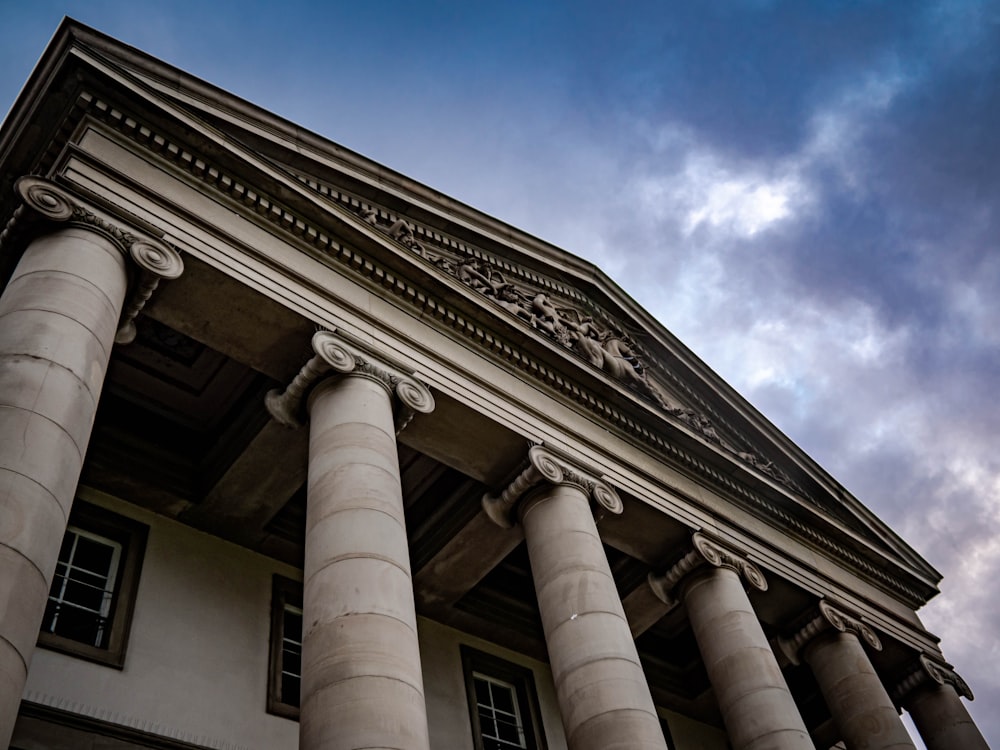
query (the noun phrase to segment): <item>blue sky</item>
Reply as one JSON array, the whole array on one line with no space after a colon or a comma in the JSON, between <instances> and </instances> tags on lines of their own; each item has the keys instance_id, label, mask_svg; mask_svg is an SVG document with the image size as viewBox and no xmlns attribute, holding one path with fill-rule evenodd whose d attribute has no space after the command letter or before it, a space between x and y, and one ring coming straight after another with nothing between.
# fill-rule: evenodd
<instances>
[{"instance_id":1,"label":"blue sky","mask_svg":"<svg viewBox=\"0 0 1000 750\"><path fill-rule=\"evenodd\" d=\"M924 620L979 698L969 708L992 744L1000 744L1000 668L1000 416L996 396L1000 365L1000 2L782 2L765 0L684 2L286 2L279 7L255 2L0 2L0 110L10 105L64 13L596 263L944 573L943 594L923 611Z\"/></svg>"}]
</instances>

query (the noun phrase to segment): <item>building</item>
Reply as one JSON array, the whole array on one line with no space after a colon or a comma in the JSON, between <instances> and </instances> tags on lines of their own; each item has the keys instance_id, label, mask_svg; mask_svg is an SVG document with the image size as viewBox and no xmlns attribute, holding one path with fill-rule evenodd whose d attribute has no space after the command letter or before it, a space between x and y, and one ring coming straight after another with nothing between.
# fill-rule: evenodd
<instances>
[{"instance_id":1,"label":"building","mask_svg":"<svg viewBox=\"0 0 1000 750\"><path fill-rule=\"evenodd\" d=\"M937 572L615 285L598 268L73 21L65 21L0 129L0 504L0 741L17 748L515 748L912 748L898 712L909 711L931 750L987 747L961 702L973 697L915 613L937 590Z\"/></svg>"}]
</instances>

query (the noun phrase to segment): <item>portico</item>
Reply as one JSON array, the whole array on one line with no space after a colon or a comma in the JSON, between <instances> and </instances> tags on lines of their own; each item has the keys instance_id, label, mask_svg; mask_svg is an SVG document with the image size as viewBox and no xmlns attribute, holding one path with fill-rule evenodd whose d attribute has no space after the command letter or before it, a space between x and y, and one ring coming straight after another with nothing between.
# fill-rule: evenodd
<instances>
[{"instance_id":1,"label":"portico","mask_svg":"<svg viewBox=\"0 0 1000 750\"><path fill-rule=\"evenodd\" d=\"M4 290L0 305L4 422L0 423L0 466L9 476L0 500L13 519L0 542L0 590L9 605L0 621L0 728L25 746L42 725L134 733L135 747L155 734L201 747L276 745L294 734L302 749L479 746L505 727L512 747L591 748L731 746L738 749L912 747L897 713L910 710L928 747L986 746L961 703L972 698L914 612L935 593L939 574L593 266L310 134L290 136L265 124L268 115L176 70L183 87L164 90L163 65L69 21L59 37L72 54L51 53L69 94L34 79L25 96L66 106L43 154L21 142L37 110L21 106L0 140L5 175L27 176L0 198ZM212 724L205 671L237 668L216 652L184 664L192 684L165 680L173 665L127 652L122 672L82 672L110 689L83 700L55 678L70 658L34 646L75 497L147 519L152 547L171 534L224 557L248 555L263 569L303 583L299 726L265 712L251 685L264 667L234 682L248 687L225 708L246 726ZM142 588L155 583L184 597L199 588L156 555L139 580L136 623L179 615ZM227 611L205 597L164 633ZM251 652L260 633L232 619L241 647ZM452 705L463 680L473 688L470 707ZM167 697L155 705L142 689L147 678ZM240 606L267 604L258 585Z\"/></svg>"}]
</instances>

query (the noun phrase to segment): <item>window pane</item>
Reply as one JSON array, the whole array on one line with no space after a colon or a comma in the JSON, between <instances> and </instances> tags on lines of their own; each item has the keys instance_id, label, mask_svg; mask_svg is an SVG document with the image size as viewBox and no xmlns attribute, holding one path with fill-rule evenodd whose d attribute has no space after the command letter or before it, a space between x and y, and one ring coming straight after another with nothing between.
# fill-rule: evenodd
<instances>
[{"instance_id":1,"label":"window pane","mask_svg":"<svg viewBox=\"0 0 1000 750\"><path fill-rule=\"evenodd\" d=\"M520 743L520 728L514 717L509 717L497 716L497 736L501 739L519 745Z\"/></svg>"},{"instance_id":2,"label":"window pane","mask_svg":"<svg viewBox=\"0 0 1000 750\"><path fill-rule=\"evenodd\" d=\"M105 647L107 635L107 617L111 610L114 585L121 548L119 543L70 526L65 536L60 552L60 559L50 590L42 630L90 645Z\"/></svg>"},{"instance_id":3,"label":"window pane","mask_svg":"<svg viewBox=\"0 0 1000 750\"><path fill-rule=\"evenodd\" d=\"M282 619L282 623L281 692L280 699L282 703L295 706L300 704L302 616L301 610L285 604Z\"/></svg>"},{"instance_id":4,"label":"window pane","mask_svg":"<svg viewBox=\"0 0 1000 750\"><path fill-rule=\"evenodd\" d=\"M302 614L299 610L286 606L284 611L283 632L283 636L284 640L297 643L301 643L302 621Z\"/></svg>"},{"instance_id":5,"label":"window pane","mask_svg":"<svg viewBox=\"0 0 1000 750\"><path fill-rule=\"evenodd\" d=\"M84 570L99 574L105 577L109 574L114 553L114 547L90 538L80 536L73 558L73 565Z\"/></svg>"},{"instance_id":6,"label":"window pane","mask_svg":"<svg viewBox=\"0 0 1000 750\"><path fill-rule=\"evenodd\" d=\"M481 711L479 715L480 717L480 727L483 737L495 737L497 733L496 728L496 724L489 713L485 713Z\"/></svg>"},{"instance_id":7,"label":"window pane","mask_svg":"<svg viewBox=\"0 0 1000 750\"><path fill-rule=\"evenodd\" d=\"M479 705L492 706L492 702L488 682L477 677L474 680L476 700Z\"/></svg>"},{"instance_id":8,"label":"window pane","mask_svg":"<svg viewBox=\"0 0 1000 750\"><path fill-rule=\"evenodd\" d=\"M91 612L75 609L63 603L58 613L53 633L78 641L99 646L104 645L101 643L103 632L103 619Z\"/></svg>"},{"instance_id":9,"label":"window pane","mask_svg":"<svg viewBox=\"0 0 1000 750\"><path fill-rule=\"evenodd\" d=\"M65 535L62 542L58 559L62 564L69 560L72 549L77 536L72 530L68 530Z\"/></svg>"},{"instance_id":10,"label":"window pane","mask_svg":"<svg viewBox=\"0 0 1000 750\"><path fill-rule=\"evenodd\" d=\"M475 690L480 728L480 735L484 748L494 748L498 750L511 750L527 747L514 686L510 683L477 672L473 677L473 685Z\"/></svg>"},{"instance_id":11,"label":"window pane","mask_svg":"<svg viewBox=\"0 0 1000 750\"><path fill-rule=\"evenodd\" d=\"M99 588L89 584L76 581L71 579L67 581L61 598L65 602L69 602L79 608L86 609L94 613L100 613L104 599L105 593L103 587Z\"/></svg>"},{"instance_id":12,"label":"window pane","mask_svg":"<svg viewBox=\"0 0 1000 750\"><path fill-rule=\"evenodd\" d=\"M283 673L281 683L281 692L282 702L290 705L298 707L300 703L300 678L296 676Z\"/></svg>"},{"instance_id":13,"label":"window pane","mask_svg":"<svg viewBox=\"0 0 1000 750\"><path fill-rule=\"evenodd\" d=\"M510 713L515 713L514 703L513 690L509 687L500 685L493 683L491 687L493 696L494 706L498 710Z\"/></svg>"}]
</instances>

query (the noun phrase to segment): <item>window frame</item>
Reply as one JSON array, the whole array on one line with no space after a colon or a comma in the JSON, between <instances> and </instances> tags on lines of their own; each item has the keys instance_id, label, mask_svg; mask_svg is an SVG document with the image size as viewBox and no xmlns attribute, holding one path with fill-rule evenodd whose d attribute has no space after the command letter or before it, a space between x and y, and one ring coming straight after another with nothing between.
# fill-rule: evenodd
<instances>
[{"instance_id":1,"label":"window frame","mask_svg":"<svg viewBox=\"0 0 1000 750\"><path fill-rule=\"evenodd\" d=\"M484 750L482 732L480 722L474 682L474 676L478 674L513 686L527 750L546 750L545 736L535 687L534 674L530 668L515 664L506 660L462 644L460 649L467 700L475 750Z\"/></svg>"},{"instance_id":2,"label":"window frame","mask_svg":"<svg viewBox=\"0 0 1000 750\"><path fill-rule=\"evenodd\" d=\"M284 702L282 698L282 660L284 633L284 615L286 607L302 609L303 603L303 583L277 574L272 576L271 615L269 645L267 704L267 713L298 721L300 713L299 706Z\"/></svg>"},{"instance_id":3,"label":"window frame","mask_svg":"<svg viewBox=\"0 0 1000 750\"><path fill-rule=\"evenodd\" d=\"M124 668L127 646L149 530L148 525L76 498L66 527L107 539L121 545L121 549L109 611L107 645L103 647L81 642L68 637L40 630L37 642L38 646L120 670Z\"/></svg>"}]
</instances>

